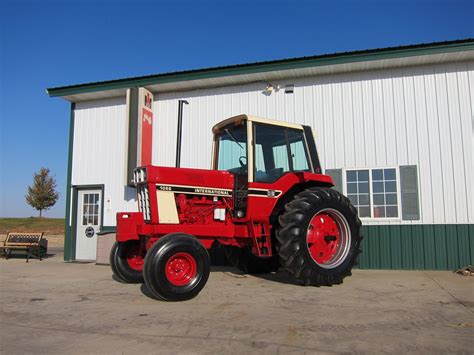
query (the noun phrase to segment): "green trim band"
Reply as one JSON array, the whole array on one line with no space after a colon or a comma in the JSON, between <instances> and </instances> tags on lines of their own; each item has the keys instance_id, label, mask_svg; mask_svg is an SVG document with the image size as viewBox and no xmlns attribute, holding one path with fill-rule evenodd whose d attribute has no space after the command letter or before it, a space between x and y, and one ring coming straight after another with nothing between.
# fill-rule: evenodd
<instances>
[{"instance_id":1,"label":"green trim band","mask_svg":"<svg viewBox=\"0 0 474 355\"><path fill-rule=\"evenodd\" d=\"M193 80L259 73L282 70L289 70L302 68L370 61L434 54L474 50L474 39L465 39L465 40L396 47L322 55L253 63L175 72L99 82L52 88L48 88L47 92L50 97L59 97L77 94L126 88Z\"/></svg>"},{"instance_id":2,"label":"green trim band","mask_svg":"<svg viewBox=\"0 0 474 355\"><path fill-rule=\"evenodd\" d=\"M71 212L71 200L72 178L72 166L73 150L74 136L75 114L75 103L71 103L70 110L70 117L69 138L68 157L68 161L66 187L66 202L65 225L65 230L64 253L64 260L68 261L72 260L73 253L72 232L72 227L69 222L70 222Z\"/></svg>"},{"instance_id":3,"label":"green trim band","mask_svg":"<svg viewBox=\"0 0 474 355\"><path fill-rule=\"evenodd\" d=\"M359 258L359 268L364 269L377 269L454 270L469 265L474 265L474 224L421 225L393 225L363 226L362 253Z\"/></svg>"},{"instance_id":4,"label":"green trim band","mask_svg":"<svg viewBox=\"0 0 474 355\"><path fill-rule=\"evenodd\" d=\"M102 226L100 230L97 234L98 235L104 235L109 234L116 233L116 227L114 226Z\"/></svg>"}]
</instances>

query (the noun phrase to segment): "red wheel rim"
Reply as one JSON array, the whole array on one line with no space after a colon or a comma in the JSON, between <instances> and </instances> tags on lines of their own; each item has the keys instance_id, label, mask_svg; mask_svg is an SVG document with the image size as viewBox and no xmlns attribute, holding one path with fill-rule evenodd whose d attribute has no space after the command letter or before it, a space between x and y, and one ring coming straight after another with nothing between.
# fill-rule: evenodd
<instances>
[{"instance_id":1,"label":"red wheel rim","mask_svg":"<svg viewBox=\"0 0 474 355\"><path fill-rule=\"evenodd\" d=\"M177 253L171 256L168 260L165 267L165 274L167 279L172 285L177 286L184 286L192 282L195 278L197 274L197 265L196 261L194 257L188 253L180 252L182 253Z\"/></svg>"},{"instance_id":2,"label":"red wheel rim","mask_svg":"<svg viewBox=\"0 0 474 355\"><path fill-rule=\"evenodd\" d=\"M344 261L348 254L350 246L350 231L348 223L344 216L338 211L331 209L325 209L314 215L310 221L307 233L307 244L308 250L313 260L319 265L325 268L333 268L339 265Z\"/></svg>"},{"instance_id":3,"label":"red wheel rim","mask_svg":"<svg viewBox=\"0 0 474 355\"><path fill-rule=\"evenodd\" d=\"M143 270L144 258L138 246L133 246L127 253L127 262L130 267L134 270L138 271L142 271Z\"/></svg>"}]
</instances>

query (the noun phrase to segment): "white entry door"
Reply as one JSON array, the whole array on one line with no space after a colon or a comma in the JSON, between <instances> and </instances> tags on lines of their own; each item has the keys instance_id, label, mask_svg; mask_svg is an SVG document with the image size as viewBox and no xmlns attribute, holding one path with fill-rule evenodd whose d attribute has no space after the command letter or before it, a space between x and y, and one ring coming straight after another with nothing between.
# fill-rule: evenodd
<instances>
[{"instance_id":1,"label":"white entry door","mask_svg":"<svg viewBox=\"0 0 474 355\"><path fill-rule=\"evenodd\" d=\"M100 230L101 222L101 218L102 194L101 190L80 190L78 194L76 242L76 260L96 260L97 246L97 234Z\"/></svg>"}]
</instances>

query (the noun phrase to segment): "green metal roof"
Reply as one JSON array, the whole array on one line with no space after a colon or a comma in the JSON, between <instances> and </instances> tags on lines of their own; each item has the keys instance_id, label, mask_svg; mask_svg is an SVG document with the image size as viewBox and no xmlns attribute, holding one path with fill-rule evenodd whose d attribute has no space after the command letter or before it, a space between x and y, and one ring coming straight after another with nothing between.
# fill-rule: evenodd
<instances>
[{"instance_id":1,"label":"green metal roof","mask_svg":"<svg viewBox=\"0 0 474 355\"><path fill-rule=\"evenodd\" d=\"M474 50L474 39L470 39L403 46L337 53L278 60L232 65L166 73L89 83L52 88L48 88L47 92L50 97L59 97L78 94L151 85L211 78L248 74L260 73L281 70L287 70L312 67L368 61L399 58L424 55Z\"/></svg>"}]
</instances>

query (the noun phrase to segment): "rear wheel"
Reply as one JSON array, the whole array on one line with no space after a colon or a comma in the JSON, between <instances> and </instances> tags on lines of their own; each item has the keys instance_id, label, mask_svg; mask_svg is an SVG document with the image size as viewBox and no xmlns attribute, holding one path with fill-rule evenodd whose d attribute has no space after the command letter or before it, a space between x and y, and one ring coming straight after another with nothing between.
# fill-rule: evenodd
<instances>
[{"instance_id":1,"label":"rear wheel","mask_svg":"<svg viewBox=\"0 0 474 355\"><path fill-rule=\"evenodd\" d=\"M279 217L279 227L276 233L278 244L278 252L282 266L299 281L306 285L330 285L342 283L344 277L351 275L351 269L356 264L362 237L360 233L361 224L355 209L347 198L335 190L323 188L311 188L300 193L289 203L285 207L286 211Z\"/></svg>"},{"instance_id":2,"label":"rear wheel","mask_svg":"<svg viewBox=\"0 0 474 355\"><path fill-rule=\"evenodd\" d=\"M158 240L148 251L146 255L144 269L144 275L145 283L152 294L156 298L171 301L181 301L188 300L196 296L200 292L207 282L210 271L210 259L207 251L197 239L189 235L178 233L174 233L166 236Z\"/></svg>"},{"instance_id":3,"label":"rear wheel","mask_svg":"<svg viewBox=\"0 0 474 355\"><path fill-rule=\"evenodd\" d=\"M139 241L129 241L124 243L115 242L115 243L111 251L110 260L111 267L115 276L121 281L127 283L143 283L143 267L145 255L145 251L140 249L140 245Z\"/></svg>"}]
</instances>

